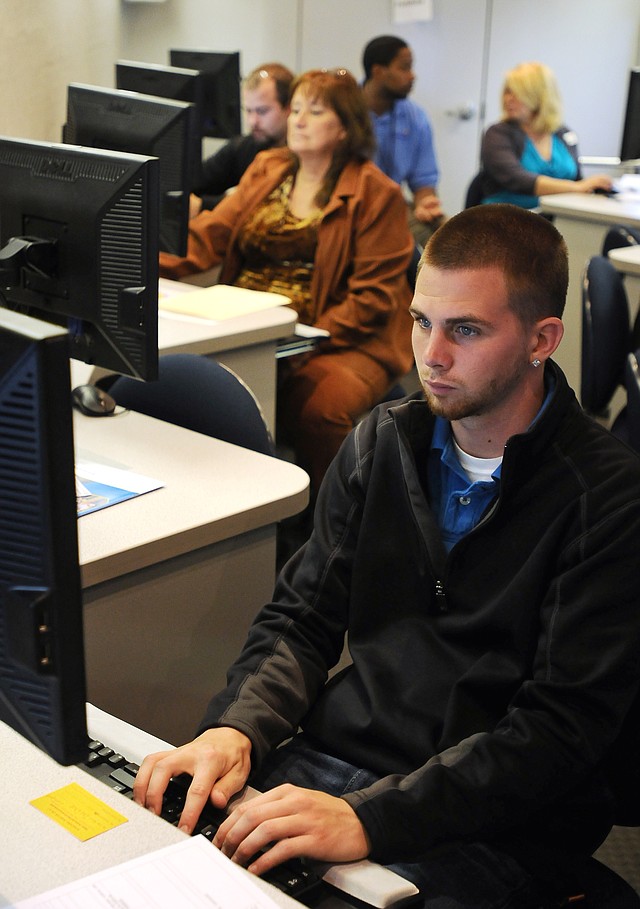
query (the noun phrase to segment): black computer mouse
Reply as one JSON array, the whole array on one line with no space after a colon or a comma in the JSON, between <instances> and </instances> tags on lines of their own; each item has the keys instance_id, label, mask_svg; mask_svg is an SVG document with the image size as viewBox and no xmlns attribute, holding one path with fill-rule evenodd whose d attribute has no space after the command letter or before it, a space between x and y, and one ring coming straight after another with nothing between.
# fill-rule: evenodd
<instances>
[{"instance_id":1,"label":"black computer mouse","mask_svg":"<svg viewBox=\"0 0 640 909\"><path fill-rule=\"evenodd\" d=\"M72 390L72 404L82 413L89 416L106 416L114 414L116 402L108 393L97 386L90 384L78 386Z\"/></svg>"}]
</instances>

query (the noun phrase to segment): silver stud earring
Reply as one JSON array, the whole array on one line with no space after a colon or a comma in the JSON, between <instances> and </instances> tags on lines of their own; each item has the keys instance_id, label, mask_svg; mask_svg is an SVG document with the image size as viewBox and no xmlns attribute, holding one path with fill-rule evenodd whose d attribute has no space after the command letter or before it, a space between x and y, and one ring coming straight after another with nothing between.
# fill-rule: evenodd
<instances>
[{"instance_id":1,"label":"silver stud earring","mask_svg":"<svg viewBox=\"0 0 640 909\"><path fill-rule=\"evenodd\" d=\"M538 368L541 364L541 360L537 358L535 358L532 362L532 366L536 368Z\"/></svg>"}]
</instances>

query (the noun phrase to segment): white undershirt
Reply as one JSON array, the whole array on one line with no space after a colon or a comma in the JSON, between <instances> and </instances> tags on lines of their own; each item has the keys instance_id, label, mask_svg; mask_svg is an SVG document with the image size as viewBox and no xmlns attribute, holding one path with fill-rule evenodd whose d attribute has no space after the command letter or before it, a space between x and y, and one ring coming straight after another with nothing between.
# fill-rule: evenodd
<instances>
[{"instance_id":1,"label":"white undershirt","mask_svg":"<svg viewBox=\"0 0 640 909\"><path fill-rule=\"evenodd\" d=\"M492 475L502 462L502 456L491 458L481 458L473 456L463 451L457 443L453 436L452 439L457 456L461 466L472 482L485 481L491 480Z\"/></svg>"}]
</instances>

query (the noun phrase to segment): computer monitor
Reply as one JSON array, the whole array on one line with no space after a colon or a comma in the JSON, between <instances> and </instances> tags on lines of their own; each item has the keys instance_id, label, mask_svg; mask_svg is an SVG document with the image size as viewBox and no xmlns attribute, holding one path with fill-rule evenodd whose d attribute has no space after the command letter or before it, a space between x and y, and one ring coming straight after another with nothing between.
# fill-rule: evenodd
<instances>
[{"instance_id":1,"label":"computer monitor","mask_svg":"<svg viewBox=\"0 0 640 909\"><path fill-rule=\"evenodd\" d=\"M63 133L64 141L76 145L154 156L159 159L160 199L160 218L159 241L161 250L181 256L186 254L189 216L189 196L194 183L193 165L196 155L193 145L197 136L194 107L189 103L110 88L72 83L67 88L67 120Z\"/></svg>"},{"instance_id":2,"label":"computer monitor","mask_svg":"<svg viewBox=\"0 0 640 909\"><path fill-rule=\"evenodd\" d=\"M194 136L191 143L194 155L192 171L195 186L198 182L201 165L202 152L203 106L204 100L202 75L199 71L185 68L125 60L118 60L115 67L116 89L129 91L191 103L195 106L195 115L193 124Z\"/></svg>"},{"instance_id":3,"label":"computer monitor","mask_svg":"<svg viewBox=\"0 0 640 909\"><path fill-rule=\"evenodd\" d=\"M70 389L69 342L66 331L46 323L7 310L0 312L0 718L62 764L78 763L84 756L87 744L85 676L81 582L78 561L77 521Z\"/></svg>"},{"instance_id":4,"label":"computer monitor","mask_svg":"<svg viewBox=\"0 0 640 909\"><path fill-rule=\"evenodd\" d=\"M0 137L0 305L69 328L71 357L146 380L158 377L158 162L155 158L56 144Z\"/></svg>"},{"instance_id":5,"label":"computer monitor","mask_svg":"<svg viewBox=\"0 0 640 909\"><path fill-rule=\"evenodd\" d=\"M170 62L172 66L184 67L200 71L203 78L203 115L202 134L209 137L220 138L229 138L241 134L240 61L240 52L220 52L171 49L170 54Z\"/></svg>"},{"instance_id":6,"label":"computer monitor","mask_svg":"<svg viewBox=\"0 0 640 909\"><path fill-rule=\"evenodd\" d=\"M627 161L640 159L640 68L633 68L630 73L628 88L626 112L624 122L620 156L621 161Z\"/></svg>"}]
</instances>

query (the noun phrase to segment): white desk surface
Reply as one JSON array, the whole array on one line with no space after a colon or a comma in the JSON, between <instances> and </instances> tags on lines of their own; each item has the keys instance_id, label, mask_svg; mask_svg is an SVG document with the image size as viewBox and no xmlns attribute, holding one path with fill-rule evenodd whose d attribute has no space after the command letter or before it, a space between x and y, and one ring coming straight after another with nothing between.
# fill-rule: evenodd
<instances>
[{"instance_id":1,"label":"white desk surface","mask_svg":"<svg viewBox=\"0 0 640 909\"><path fill-rule=\"evenodd\" d=\"M640 245L632 246L613 249L609 252L608 257L616 268L625 274L640 276Z\"/></svg>"},{"instance_id":2,"label":"white desk surface","mask_svg":"<svg viewBox=\"0 0 640 909\"><path fill-rule=\"evenodd\" d=\"M62 767L3 723L0 723L0 802L3 814L0 830L0 908L95 872L182 840L185 835L76 767ZM54 790L75 781L129 819L126 823L83 843L28 803ZM299 904L258 879L252 878L284 909L299 909ZM90 735L100 735L105 729L105 714L88 712ZM106 728L111 731L113 724L109 723Z\"/></svg>"},{"instance_id":3,"label":"white desk surface","mask_svg":"<svg viewBox=\"0 0 640 909\"><path fill-rule=\"evenodd\" d=\"M79 518L79 550L84 588L124 574L276 522L303 509L308 501L308 475L295 465L214 439L134 412L126 412L108 417L89 417L74 413L74 434L77 454L95 461L101 461L154 478L165 484L163 488Z\"/></svg>"},{"instance_id":4,"label":"white desk surface","mask_svg":"<svg viewBox=\"0 0 640 909\"><path fill-rule=\"evenodd\" d=\"M573 193L548 195L540 197L539 204L543 212L574 219L609 224L622 223L634 225L640 223L640 198L637 202L630 201L626 198L610 197L598 194Z\"/></svg>"},{"instance_id":5,"label":"white desk surface","mask_svg":"<svg viewBox=\"0 0 640 909\"><path fill-rule=\"evenodd\" d=\"M223 350L229 350L283 338L293 334L297 317L296 312L287 306L279 306L234 318L218 321L211 321L183 316L160 310L158 321L158 346L161 353L185 352L203 354L213 354ZM200 289L193 285L160 278L160 288L169 286L175 291L188 293Z\"/></svg>"}]
</instances>

